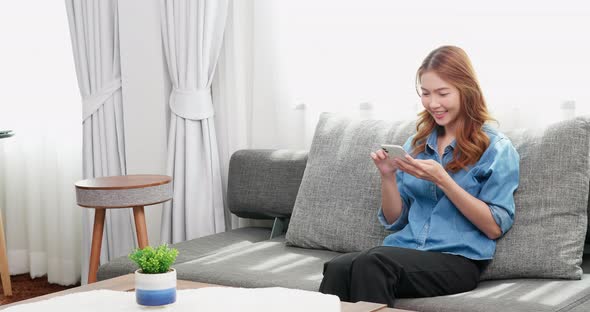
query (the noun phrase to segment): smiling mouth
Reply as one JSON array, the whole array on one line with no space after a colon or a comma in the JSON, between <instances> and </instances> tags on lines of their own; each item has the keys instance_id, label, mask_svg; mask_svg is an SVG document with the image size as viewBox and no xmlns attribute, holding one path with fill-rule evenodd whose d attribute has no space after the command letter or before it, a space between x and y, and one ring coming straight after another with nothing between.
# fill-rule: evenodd
<instances>
[{"instance_id":1,"label":"smiling mouth","mask_svg":"<svg viewBox=\"0 0 590 312\"><path fill-rule=\"evenodd\" d=\"M442 112L432 112L432 114L435 118L440 119L444 117L448 112L449 111L446 111Z\"/></svg>"}]
</instances>

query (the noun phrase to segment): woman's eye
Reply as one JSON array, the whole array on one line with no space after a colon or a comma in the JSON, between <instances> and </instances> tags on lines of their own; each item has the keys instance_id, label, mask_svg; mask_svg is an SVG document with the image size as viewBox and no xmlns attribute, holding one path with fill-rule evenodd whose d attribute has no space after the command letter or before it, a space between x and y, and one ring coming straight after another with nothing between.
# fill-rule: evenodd
<instances>
[{"instance_id":1,"label":"woman's eye","mask_svg":"<svg viewBox=\"0 0 590 312\"><path fill-rule=\"evenodd\" d=\"M439 94L442 96L446 96L450 93L445 93L447 94Z\"/></svg>"},{"instance_id":2,"label":"woman's eye","mask_svg":"<svg viewBox=\"0 0 590 312\"><path fill-rule=\"evenodd\" d=\"M429 96L429 94L425 93L423 93L422 96Z\"/></svg>"}]
</instances>

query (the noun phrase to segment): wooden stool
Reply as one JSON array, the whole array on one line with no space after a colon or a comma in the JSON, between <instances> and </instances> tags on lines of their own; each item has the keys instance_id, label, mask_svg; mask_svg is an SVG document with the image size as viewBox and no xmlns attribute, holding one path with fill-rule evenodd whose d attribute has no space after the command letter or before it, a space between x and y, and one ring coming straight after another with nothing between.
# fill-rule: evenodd
<instances>
[{"instance_id":1,"label":"wooden stool","mask_svg":"<svg viewBox=\"0 0 590 312\"><path fill-rule=\"evenodd\" d=\"M2 284L3 291L5 296L12 296L12 292L8 262L6 251L6 246L4 232L2 215L0 212L0 272Z\"/></svg>"},{"instance_id":2,"label":"wooden stool","mask_svg":"<svg viewBox=\"0 0 590 312\"><path fill-rule=\"evenodd\" d=\"M2 215L0 212L0 272L3 291L5 296L12 296L12 290L11 285L9 268L7 255L6 250L6 242L4 232ZM12 136L15 134L10 130L0 130L0 139L7 138Z\"/></svg>"},{"instance_id":3,"label":"wooden stool","mask_svg":"<svg viewBox=\"0 0 590 312\"><path fill-rule=\"evenodd\" d=\"M172 198L172 178L164 175L127 175L125 176L117 176L103 177L79 181L75 183L77 200L78 205L87 208L94 208L95 212L88 279L88 283L96 282L96 277L99 265L102 239L106 209L119 208L133 208L139 248L145 248L148 244L147 230L145 222L144 206L165 202Z\"/></svg>"}]
</instances>

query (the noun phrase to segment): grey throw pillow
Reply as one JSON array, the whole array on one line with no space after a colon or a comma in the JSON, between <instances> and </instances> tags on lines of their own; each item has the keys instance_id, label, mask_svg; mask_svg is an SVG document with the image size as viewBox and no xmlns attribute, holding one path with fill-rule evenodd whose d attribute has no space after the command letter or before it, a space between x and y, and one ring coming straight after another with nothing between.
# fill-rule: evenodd
<instances>
[{"instance_id":1,"label":"grey throw pillow","mask_svg":"<svg viewBox=\"0 0 590 312\"><path fill-rule=\"evenodd\" d=\"M378 149L381 143L385 143L402 145L415 131L415 122L396 122L380 120L361 120L331 113L323 113L317 125L309 153L306 167L295 203L286 237L288 244L309 248L326 249L342 252L358 251L367 248L380 245L387 233L377 219L377 211L381 204L381 183L378 171L370 157L370 152Z\"/></svg>"},{"instance_id":2,"label":"grey throw pillow","mask_svg":"<svg viewBox=\"0 0 590 312\"><path fill-rule=\"evenodd\" d=\"M515 194L515 220L512 228L498 241L494 258L480 278L485 279L516 278L524 277L547 278L580 279L582 275L581 265L587 224L587 215L589 183L590 118L579 118L555 124L540 132L526 131L506 132L520 155L520 185Z\"/></svg>"}]
</instances>

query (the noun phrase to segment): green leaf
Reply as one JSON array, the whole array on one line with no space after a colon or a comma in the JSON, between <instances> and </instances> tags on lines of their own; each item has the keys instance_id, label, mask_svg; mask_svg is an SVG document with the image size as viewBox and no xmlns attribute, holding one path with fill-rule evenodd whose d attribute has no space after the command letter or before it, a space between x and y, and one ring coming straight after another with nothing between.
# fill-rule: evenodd
<instances>
[{"instance_id":1,"label":"green leaf","mask_svg":"<svg viewBox=\"0 0 590 312\"><path fill-rule=\"evenodd\" d=\"M142 249L136 249L129 254L129 259L136 263L143 273L148 274L164 273L168 271L178 255L178 250L174 248L170 248L167 244L163 244L155 248L148 246Z\"/></svg>"}]
</instances>

